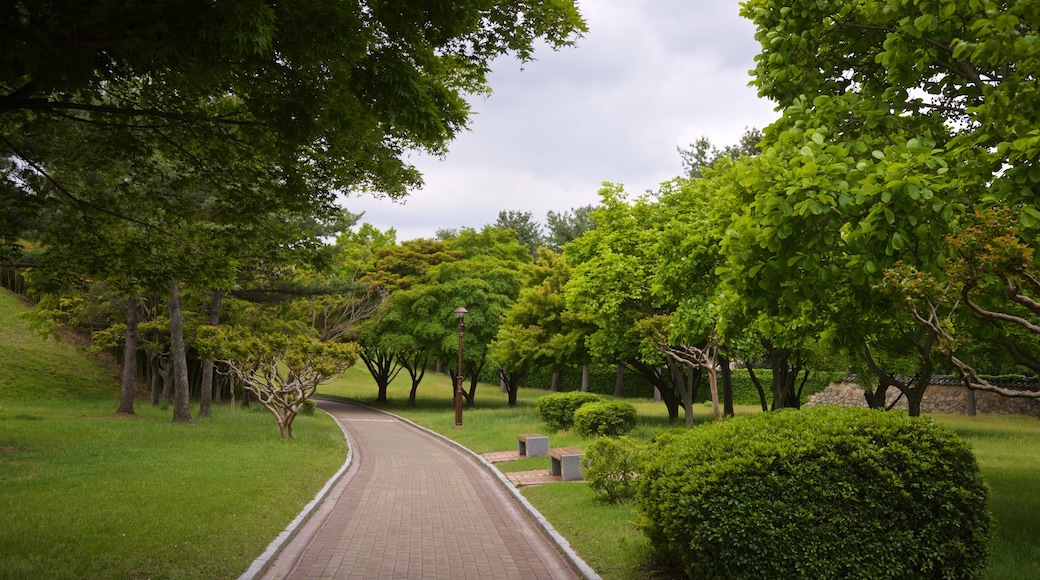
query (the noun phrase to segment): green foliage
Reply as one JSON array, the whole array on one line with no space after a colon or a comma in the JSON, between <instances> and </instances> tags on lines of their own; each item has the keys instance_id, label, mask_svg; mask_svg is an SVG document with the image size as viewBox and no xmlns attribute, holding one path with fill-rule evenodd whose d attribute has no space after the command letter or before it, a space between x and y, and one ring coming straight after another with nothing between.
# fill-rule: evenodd
<instances>
[{"instance_id":1,"label":"green foliage","mask_svg":"<svg viewBox=\"0 0 1040 580\"><path fill-rule=\"evenodd\" d=\"M636 409L632 404L625 401L612 400L587 403L575 410L573 418L573 424L576 432L584 437L599 436L617 437L630 433L635 426L637 417Z\"/></svg>"},{"instance_id":2,"label":"green foliage","mask_svg":"<svg viewBox=\"0 0 1040 580\"><path fill-rule=\"evenodd\" d=\"M640 470L641 448L634 439L623 436L617 437L601 437L592 442L585 451L582 461L583 477L590 487L601 497L611 504L634 499L636 491L636 479ZM595 405L591 403L585 407Z\"/></svg>"},{"instance_id":3,"label":"green foliage","mask_svg":"<svg viewBox=\"0 0 1040 580\"><path fill-rule=\"evenodd\" d=\"M294 438L293 422L320 384L328 382L352 366L358 357L356 343L323 342L302 334L288 335L278 333L256 334L240 327L225 326L203 326L198 329L197 346L206 358L223 363L239 383L255 395L260 404L275 416L283 438Z\"/></svg>"},{"instance_id":4,"label":"green foliage","mask_svg":"<svg viewBox=\"0 0 1040 580\"><path fill-rule=\"evenodd\" d=\"M691 577L806 578L858 577L863 578L975 578L985 567L991 523L986 504L988 491L971 451L956 435L931 420L869 410L819 407L806 410L765 413L705 426L662 442L652 450L640 477L638 503L651 544L666 558L680 565Z\"/></svg>"},{"instance_id":5,"label":"green foliage","mask_svg":"<svg viewBox=\"0 0 1040 580\"><path fill-rule=\"evenodd\" d=\"M498 217L494 225L500 228L513 230L521 243L527 247L532 257L537 257L539 248L543 246L543 237L540 223L534 220L533 213L529 211L504 210L499 212Z\"/></svg>"},{"instance_id":6,"label":"green foliage","mask_svg":"<svg viewBox=\"0 0 1040 580\"><path fill-rule=\"evenodd\" d=\"M556 393L537 398L536 406L539 414L550 430L557 431L570 429L573 425L575 411L586 403L597 402L602 400L601 396L591 393L576 391Z\"/></svg>"},{"instance_id":7,"label":"green foliage","mask_svg":"<svg viewBox=\"0 0 1040 580\"><path fill-rule=\"evenodd\" d=\"M562 255L540 247L536 263L525 266L523 284L516 301L505 313L499 325L497 334L490 348L489 358L497 364L512 371L532 372L540 369L579 365L588 357L583 342L588 329L577 321L566 309L563 290L571 271Z\"/></svg>"},{"instance_id":8,"label":"green foliage","mask_svg":"<svg viewBox=\"0 0 1040 580\"><path fill-rule=\"evenodd\" d=\"M553 251L562 252L565 245L581 236L585 232L595 228L595 226L590 216L595 206L587 205L558 213L551 211L547 212L546 217L547 232L545 238L546 245Z\"/></svg>"}]
</instances>

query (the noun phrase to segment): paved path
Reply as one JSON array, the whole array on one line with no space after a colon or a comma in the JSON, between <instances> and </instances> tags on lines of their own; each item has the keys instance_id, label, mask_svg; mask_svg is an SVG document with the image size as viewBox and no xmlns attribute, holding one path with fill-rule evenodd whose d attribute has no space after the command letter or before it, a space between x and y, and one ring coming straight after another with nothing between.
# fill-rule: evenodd
<instances>
[{"instance_id":1,"label":"paved path","mask_svg":"<svg viewBox=\"0 0 1040 580\"><path fill-rule=\"evenodd\" d=\"M469 453L425 431L392 416L359 406L323 401L318 405L334 416L347 433L352 452L351 465L293 537L270 562L262 578L266 580L325 578L417 578L574 579L579 575L498 478Z\"/></svg>"}]
</instances>

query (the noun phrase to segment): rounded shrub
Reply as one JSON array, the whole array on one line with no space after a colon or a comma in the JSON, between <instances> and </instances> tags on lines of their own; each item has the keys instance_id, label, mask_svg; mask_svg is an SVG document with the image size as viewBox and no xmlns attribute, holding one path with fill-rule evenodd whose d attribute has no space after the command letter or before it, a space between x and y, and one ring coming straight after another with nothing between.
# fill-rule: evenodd
<instances>
[{"instance_id":1,"label":"rounded shrub","mask_svg":"<svg viewBox=\"0 0 1040 580\"><path fill-rule=\"evenodd\" d=\"M583 477L591 489L608 502L613 503L630 500L635 497L636 489L635 482L638 475L642 449L634 439L622 436L617 438L607 437L598 438L588 446L582 459Z\"/></svg>"},{"instance_id":2,"label":"rounded shrub","mask_svg":"<svg viewBox=\"0 0 1040 580\"><path fill-rule=\"evenodd\" d=\"M798 411L763 413L707 425L649 446L638 483L637 502L650 543L662 558L682 567L691 578L974 578L985 569L991 521L986 505L987 490L970 449L954 434L928 418L909 418L905 413L820 406Z\"/></svg>"},{"instance_id":3,"label":"rounded shrub","mask_svg":"<svg viewBox=\"0 0 1040 580\"><path fill-rule=\"evenodd\" d=\"M573 420L575 431L584 437L599 436L607 436L616 437L627 434L633 430L636 424L637 413L636 408L624 400L591 402L583 405L574 411Z\"/></svg>"},{"instance_id":4,"label":"rounded shrub","mask_svg":"<svg viewBox=\"0 0 1040 580\"><path fill-rule=\"evenodd\" d=\"M573 425L574 412L584 404L603 400L600 396L592 393L577 391L555 393L537 398L536 407L541 418L546 424L550 430L556 431L570 429Z\"/></svg>"}]
</instances>

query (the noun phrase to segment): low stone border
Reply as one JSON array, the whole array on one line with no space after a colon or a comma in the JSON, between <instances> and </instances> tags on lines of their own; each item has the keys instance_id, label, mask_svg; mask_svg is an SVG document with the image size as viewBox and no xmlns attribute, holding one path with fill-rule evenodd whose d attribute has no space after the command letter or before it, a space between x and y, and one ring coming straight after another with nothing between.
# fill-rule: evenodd
<instances>
[{"instance_id":1,"label":"low stone border","mask_svg":"<svg viewBox=\"0 0 1040 580\"><path fill-rule=\"evenodd\" d=\"M332 489L347 472L353 463L353 446L347 432L341 423L329 414L340 428L347 445L347 456L343 465L340 469L325 485L318 493L301 511L287 527L270 543L266 549L239 578L239 580L253 580L262 576L288 543L296 536L300 529L309 519L320 505L326 498Z\"/></svg>"}]
</instances>

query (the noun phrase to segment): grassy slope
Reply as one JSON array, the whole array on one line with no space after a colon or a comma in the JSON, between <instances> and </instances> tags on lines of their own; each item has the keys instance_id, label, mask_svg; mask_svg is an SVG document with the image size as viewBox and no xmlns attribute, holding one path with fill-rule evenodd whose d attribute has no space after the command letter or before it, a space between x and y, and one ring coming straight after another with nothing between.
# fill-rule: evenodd
<instances>
[{"instance_id":1,"label":"grassy slope","mask_svg":"<svg viewBox=\"0 0 1040 580\"><path fill-rule=\"evenodd\" d=\"M266 413L215 407L213 419L198 420L195 426L173 425L169 411L154 409L139 399L135 417L115 417L119 387L115 378L72 345L33 335L14 314L25 310L15 297L2 291L0 303L0 578L236 578L341 466L346 450L341 432L328 416L301 417L296 423L297 441L282 442L273 418Z\"/></svg>"}]
</instances>

